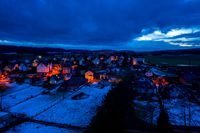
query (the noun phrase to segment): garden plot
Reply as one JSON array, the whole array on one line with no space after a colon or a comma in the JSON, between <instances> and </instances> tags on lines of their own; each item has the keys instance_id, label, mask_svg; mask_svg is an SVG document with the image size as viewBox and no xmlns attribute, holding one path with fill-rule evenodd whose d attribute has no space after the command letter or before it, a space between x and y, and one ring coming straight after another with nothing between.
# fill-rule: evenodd
<instances>
[{"instance_id":1,"label":"garden plot","mask_svg":"<svg viewBox=\"0 0 200 133\"><path fill-rule=\"evenodd\" d=\"M61 128L56 127L52 126L49 126L41 124L34 123L30 122L26 122L26 123L21 124L17 126L14 128L12 128L5 133L14 133L12 132L21 133L83 133L81 132L76 130Z\"/></svg>"},{"instance_id":2,"label":"garden plot","mask_svg":"<svg viewBox=\"0 0 200 133\"><path fill-rule=\"evenodd\" d=\"M41 95L39 96L38 96L22 103L17 105L10 109L10 113L11 112L14 114L22 114L28 117L33 117L39 114L44 111L45 111L56 104L57 103L62 100L62 97L55 95Z\"/></svg>"},{"instance_id":3,"label":"garden plot","mask_svg":"<svg viewBox=\"0 0 200 133\"><path fill-rule=\"evenodd\" d=\"M196 104L192 103L190 103L186 100L180 99L173 99L169 100L165 100L164 102L164 106L166 110L167 111L169 116L169 120L172 125L178 125L185 126L183 125L190 126L200 126L200 106Z\"/></svg>"},{"instance_id":4,"label":"garden plot","mask_svg":"<svg viewBox=\"0 0 200 133\"><path fill-rule=\"evenodd\" d=\"M31 86L26 84L22 84L24 85L20 85L20 86L23 90L15 92L11 94L9 94L5 96L4 95L2 99L3 103L3 108L8 108L13 107L13 106L25 101L38 95L41 94L44 89L40 87Z\"/></svg>"},{"instance_id":5,"label":"garden plot","mask_svg":"<svg viewBox=\"0 0 200 133\"><path fill-rule=\"evenodd\" d=\"M5 85L8 87L6 91L4 93L3 91L3 96L10 94L15 92L20 91L27 88L31 86L32 85L26 84L21 85L16 83L13 83Z\"/></svg>"},{"instance_id":6,"label":"garden plot","mask_svg":"<svg viewBox=\"0 0 200 133\"><path fill-rule=\"evenodd\" d=\"M111 87L112 86L108 85L101 89L97 87L100 87L96 85L92 85L90 86L85 86L80 89L77 93L72 96L73 97L80 94L84 94L86 95L81 95L80 99L76 99L76 100L71 98L67 98L45 112L44 112L36 117L34 118L37 120L51 122L55 122L55 123L71 125L71 126L86 127L89 125L92 119L96 114L96 112L99 106L101 106L103 102L105 97L111 88Z\"/></svg>"}]
</instances>

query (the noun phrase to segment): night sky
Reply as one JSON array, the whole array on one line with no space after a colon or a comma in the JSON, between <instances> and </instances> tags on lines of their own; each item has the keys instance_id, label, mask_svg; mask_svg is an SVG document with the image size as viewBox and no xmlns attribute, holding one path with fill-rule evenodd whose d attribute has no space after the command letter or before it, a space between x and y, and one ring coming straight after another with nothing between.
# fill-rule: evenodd
<instances>
[{"instance_id":1,"label":"night sky","mask_svg":"<svg viewBox=\"0 0 200 133\"><path fill-rule=\"evenodd\" d=\"M0 44L9 45L43 47L52 47L68 49L87 49L85 50L101 49L122 50L122 49L138 51L155 50L180 49L185 48L200 48L200 0L0 0Z\"/></svg>"}]
</instances>

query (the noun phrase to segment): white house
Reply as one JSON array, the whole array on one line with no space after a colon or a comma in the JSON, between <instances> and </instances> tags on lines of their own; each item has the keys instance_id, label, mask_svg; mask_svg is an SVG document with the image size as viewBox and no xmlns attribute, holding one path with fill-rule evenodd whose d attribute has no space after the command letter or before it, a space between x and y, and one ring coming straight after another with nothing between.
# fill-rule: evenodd
<instances>
[{"instance_id":1,"label":"white house","mask_svg":"<svg viewBox=\"0 0 200 133\"><path fill-rule=\"evenodd\" d=\"M81 58L79 61L79 65L84 66L85 65L85 61L84 58Z\"/></svg>"},{"instance_id":2,"label":"white house","mask_svg":"<svg viewBox=\"0 0 200 133\"><path fill-rule=\"evenodd\" d=\"M4 71L9 72L13 71L11 70L13 69L9 66L5 66L4 69Z\"/></svg>"},{"instance_id":3,"label":"white house","mask_svg":"<svg viewBox=\"0 0 200 133\"><path fill-rule=\"evenodd\" d=\"M97 65L101 62L100 61L99 58L95 58L93 61L94 64Z\"/></svg>"},{"instance_id":4,"label":"white house","mask_svg":"<svg viewBox=\"0 0 200 133\"><path fill-rule=\"evenodd\" d=\"M37 66L37 73L48 73L50 70L50 65L48 65L46 66L45 64L41 63Z\"/></svg>"}]
</instances>

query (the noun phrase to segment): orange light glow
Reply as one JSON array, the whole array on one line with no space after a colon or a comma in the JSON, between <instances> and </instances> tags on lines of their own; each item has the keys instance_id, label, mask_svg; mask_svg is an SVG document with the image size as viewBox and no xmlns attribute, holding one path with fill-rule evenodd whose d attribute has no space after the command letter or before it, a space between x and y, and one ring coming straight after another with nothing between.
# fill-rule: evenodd
<instances>
[{"instance_id":1,"label":"orange light glow","mask_svg":"<svg viewBox=\"0 0 200 133\"><path fill-rule=\"evenodd\" d=\"M166 86L170 83L164 78L162 77L158 77L154 79L153 78L153 83L157 86Z\"/></svg>"},{"instance_id":2,"label":"orange light glow","mask_svg":"<svg viewBox=\"0 0 200 133\"><path fill-rule=\"evenodd\" d=\"M9 81L10 81L6 75L2 74L0 74L0 83L3 84L9 83Z\"/></svg>"},{"instance_id":3,"label":"orange light glow","mask_svg":"<svg viewBox=\"0 0 200 133\"><path fill-rule=\"evenodd\" d=\"M88 81L89 82L93 82L94 80L94 73L91 71L89 71L85 73L85 77Z\"/></svg>"}]
</instances>

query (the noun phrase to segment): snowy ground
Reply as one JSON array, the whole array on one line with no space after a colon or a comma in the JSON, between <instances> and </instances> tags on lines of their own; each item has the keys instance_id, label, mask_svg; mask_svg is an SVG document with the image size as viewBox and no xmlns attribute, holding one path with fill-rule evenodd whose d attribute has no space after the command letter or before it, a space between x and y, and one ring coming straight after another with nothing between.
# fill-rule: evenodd
<instances>
[{"instance_id":1,"label":"snowy ground","mask_svg":"<svg viewBox=\"0 0 200 133\"><path fill-rule=\"evenodd\" d=\"M189 126L200 126L200 105L190 102L191 99L187 97L191 95L190 91L193 91L186 88L176 86L170 88L170 95L171 99L162 101L164 102L164 106L166 110L167 111L169 116L169 120L172 125Z\"/></svg>"},{"instance_id":2,"label":"snowy ground","mask_svg":"<svg viewBox=\"0 0 200 133\"><path fill-rule=\"evenodd\" d=\"M38 95L41 94L44 89L40 87L37 87L26 84L19 85L17 84L13 84L13 86L10 86L14 88L9 91L13 90L14 92L6 95L2 97L3 104L3 108L6 109L18 104L25 101Z\"/></svg>"},{"instance_id":3,"label":"snowy ground","mask_svg":"<svg viewBox=\"0 0 200 133\"><path fill-rule=\"evenodd\" d=\"M83 86L78 89L74 91L62 92L57 92L49 94L41 94L44 88L31 86L32 85L24 84L20 85L16 84L11 85L11 87L15 87L3 96L3 102L4 108L6 107L9 112L18 116L22 116L31 118L36 120L36 122L51 122L57 124L64 124L74 126L83 127L87 127L90 123L92 119L96 114L98 107L102 105L105 97L111 88L111 85L109 84L104 85L95 83L95 84ZM54 127L45 126L40 124L25 123L16 127L17 131L15 132L30 132L28 129L32 128L31 132L44 132L52 129L54 131ZM57 132L75 132L70 130L61 129ZM11 129L7 132L13 132L14 129ZM78 95L82 93L84 95Z\"/></svg>"},{"instance_id":4,"label":"snowy ground","mask_svg":"<svg viewBox=\"0 0 200 133\"><path fill-rule=\"evenodd\" d=\"M90 86L85 86L83 87L75 94L74 95L78 94L82 92L88 95L89 95L89 97L85 99L77 100L72 100L71 97L67 98L48 110L39 115L34 119L42 121L53 122L63 124L67 124L69 125L83 127L87 127L90 123L92 119L95 115L98 108L102 103L106 95L109 91L111 88L110 84L101 89L100 90L98 85L92 85Z\"/></svg>"},{"instance_id":5,"label":"snowy ground","mask_svg":"<svg viewBox=\"0 0 200 133\"><path fill-rule=\"evenodd\" d=\"M1 112L0 110L0 129L4 127L6 124L7 126L7 119L11 118L11 115L10 114L6 112Z\"/></svg>"},{"instance_id":6,"label":"snowy ground","mask_svg":"<svg viewBox=\"0 0 200 133\"><path fill-rule=\"evenodd\" d=\"M52 126L48 126L40 124L28 122L21 124L15 127L16 128L11 128L11 129L5 132L6 133L82 133L79 131L73 130L62 128L54 127Z\"/></svg>"},{"instance_id":7,"label":"snowy ground","mask_svg":"<svg viewBox=\"0 0 200 133\"><path fill-rule=\"evenodd\" d=\"M3 96L13 93L17 91L23 90L24 89L28 87L29 86L31 86L29 84L25 84L21 85L16 83L10 83L6 85L8 87L6 91L4 93L3 91Z\"/></svg>"},{"instance_id":8,"label":"snowy ground","mask_svg":"<svg viewBox=\"0 0 200 133\"><path fill-rule=\"evenodd\" d=\"M24 114L29 117L32 117L39 114L40 113L51 107L57 103L62 99L62 97L54 95L41 95L26 101L22 103L17 105L10 109L10 113L11 112L14 114Z\"/></svg>"},{"instance_id":9,"label":"snowy ground","mask_svg":"<svg viewBox=\"0 0 200 133\"><path fill-rule=\"evenodd\" d=\"M138 117L144 121L150 124L158 125L157 124L157 120L160 114L159 102L158 104L158 102L142 101L135 100L133 101L135 106L134 107L136 108L134 108L136 112Z\"/></svg>"},{"instance_id":10,"label":"snowy ground","mask_svg":"<svg viewBox=\"0 0 200 133\"><path fill-rule=\"evenodd\" d=\"M170 123L173 125L179 125L184 126L186 124L188 127L190 122L190 126L200 126L200 106L196 104L192 103L190 103L186 100L180 99L172 99L170 100L165 100L164 102L164 106L167 112L168 112Z\"/></svg>"}]
</instances>

